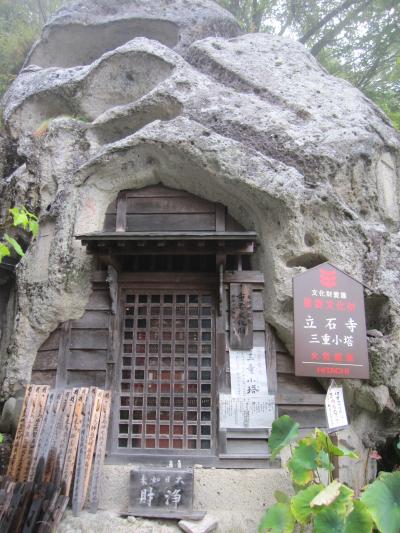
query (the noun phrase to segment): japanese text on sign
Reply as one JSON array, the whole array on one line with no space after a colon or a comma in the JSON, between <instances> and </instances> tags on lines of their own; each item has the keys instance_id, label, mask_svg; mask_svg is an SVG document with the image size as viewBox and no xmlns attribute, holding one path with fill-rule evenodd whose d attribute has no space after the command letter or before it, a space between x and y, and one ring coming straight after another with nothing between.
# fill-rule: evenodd
<instances>
[{"instance_id":1,"label":"japanese text on sign","mask_svg":"<svg viewBox=\"0 0 400 533\"><path fill-rule=\"evenodd\" d=\"M131 471L130 492L130 505L129 510L138 516L151 514L156 516L157 512L161 515L172 514L176 517L180 512L184 513L191 510L192 506L193 488L193 470L174 468L159 468L147 469L146 468Z\"/></svg>"},{"instance_id":2,"label":"japanese text on sign","mask_svg":"<svg viewBox=\"0 0 400 533\"><path fill-rule=\"evenodd\" d=\"M219 394L220 420L220 428L271 428L275 417L275 397L268 395L262 398L247 399L245 398L234 398L228 394Z\"/></svg>"},{"instance_id":3,"label":"japanese text on sign","mask_svg":"<svg viewBox=\"0 0 400 533\"><path fill-rule=\"evenodd\" d=\"M358 378L367 379L369 375L363 291L362 285L327 262L295 277L294 282L295 344L295 361L296 375L308 376Z\"/></svg>"},{"instance_id":4,"label":"japanese text on sign","mask_svg":"<svg viewBox=\"0 0 400 533\"><path fill-rule=\"evenodd\" d=\"M230 350L230 364L231 386L231 393L232 397L263 397L268 395L267 375L266 371L265 350L263 347L255 347L251 350L245 351L236 351Z\"/></svg>"},{"instance_id":5,"label":"japanese text on sign","mask_svg":"<svg viewBox=\"0 0 400 533\"><path fill-rule=\"evenodd\" d=\"M331 429L340 428L348 425L348 423L343 393L343 389L341 386L331 385L328 390L325 401L325 406L328 428Z\"/></svg>"}]
</instances>

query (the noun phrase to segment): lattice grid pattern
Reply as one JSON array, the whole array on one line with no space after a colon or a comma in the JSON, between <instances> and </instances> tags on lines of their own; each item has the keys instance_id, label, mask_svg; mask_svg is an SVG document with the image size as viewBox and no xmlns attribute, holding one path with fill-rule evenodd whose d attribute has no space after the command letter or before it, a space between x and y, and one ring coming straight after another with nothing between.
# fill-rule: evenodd
<instances>
[{"instance_id":1,"label":"lattice grid pattern","mask_svg":"<svg viewBox=\"0 0 400 533\"><path fill-rule=\"evenodd\" d=\"M121 369L118 447L124 449L212 450L213 446L212 423L212 384L214 341L214 312L211 293L201 291L183 291L149 292L125 290L123 294L124 304L122 355Z\"/></svg>"}]
</instances>

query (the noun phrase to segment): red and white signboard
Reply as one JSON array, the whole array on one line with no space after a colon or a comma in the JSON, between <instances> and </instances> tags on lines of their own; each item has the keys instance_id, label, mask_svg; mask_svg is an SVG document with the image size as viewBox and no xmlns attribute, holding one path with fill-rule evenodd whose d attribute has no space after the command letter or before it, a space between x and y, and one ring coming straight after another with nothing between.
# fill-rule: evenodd
<instances>
[{"instance_id":1,"label":"red and white signboard","mask_svg":"<svg viewBox=\"0 0 400 533\"><path fill-rule=\"evenodd\" d=\"M363 288L361 284L329 263L325 263L293 277L295 337L295 374L301 376L369 379L369 367L367 345Z\"/></svg>"}]
</instances>

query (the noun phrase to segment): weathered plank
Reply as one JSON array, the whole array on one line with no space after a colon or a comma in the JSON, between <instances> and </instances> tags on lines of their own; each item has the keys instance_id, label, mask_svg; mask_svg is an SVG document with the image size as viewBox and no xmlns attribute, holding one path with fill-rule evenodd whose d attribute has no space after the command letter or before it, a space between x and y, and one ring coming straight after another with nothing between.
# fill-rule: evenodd
<instances>
[{"instance_id":1,"label":"weathered plank","mask_svg":"<svg viewBox=\"0 0 400 533\"><path fill-rule=\"evenodd\" d=\"M289 374L294 375L294 360L292 356L290 354L281 352L277 352L277 371L278 373Z\"/></svg>"},{"instance_id":2,"label":"weathered plank","mask_svg":"<svg viewBox=\"0 0 400 533\"><path fill-rule=\"evenodd\" d=\"M308 429L312 429L316 427L322 428L326 427L325 407L296 405L291 406L287 405L282 405L278 406L278 410L279 416L286 414L290 416L300 424L300 428Z\"/></svg>"},{"instance_id":3,"label":"weathered plank","mask_svg":"<svg viewBox=\"0 0 400 533\"><path fill-rule=\"evenodd\" d=\"M230 283L230 348L233 350L250 350L253 346L253 329L252 296L252 287L248 284L244 284Z\"/></svg>"},{"instance_id":4,"label":"weathered plank","mask_svg":"<svg viewBox=\"0 0 400 533\"><path fill-rule=\"evenodd\" d=\"M21 412L15 436L11 454L7 471L7 476L14 480L16 479L17 475L17 471L20 449L24 432L28 404L30 400L32 391L34 386L29 384L26 388Z\"/></svg>"},{"instance_id":5,"label":"weathered plank","mask_svg":"<svg viewBox=\"0 0 400 533\"><path fill-rule=\"evenodd\" d=\"M87 492L95 442L100 415L103 391L91 386L85 407L85 413L81 431L80 433L76 464L75 477L72 499L72 508L75 515L79 514L83 507L85 502Z\"/></svg>"},{"instance_id":6,"label":"weathered plank","mask_svg":"<svg viewBox=\"0 0 400 533\"><path fill-rule=\"evenodd\" d=\"M101 310L86 311L83 316L79 319L71 321L71 327L74 329L79 329L81 328L86 329L90 328L97 329L104 329L108 328L109 314L108 310L99 309Z\"/></svg>"},{"instance_id":7,"label":"weathered plank","mask_svg":"<svg viewBox=\"0 0 400 533\"><path fill-rule=\"evenodd\" d=\"M215 204L196 197L174 197L131 197L127 199L127 205L126 210L127 214L173 214L177 213L184 214L215 213Z\"/></svg>"},{"instance_id":8,"label":"weathered plank","mask_svg":"<svg viewBox=\"0 0 400 533\"><path fill-rule=\"evenodd\" d=\"M90 512L94 513L97 511L99 499L99 491L101 471L103 466L106 449L108 426L110 414L111 402L111 391L105 391L102 399L100 419L98 428L98 432L95 451L95 455L89 489L89 504Z\"/></svg>"},{"instance_id":9,"label":"weathered plank","mask_svg":"<svg viewBox=\"0 0 400 533\"><path fill-rule=\"evenodd\" d=\"M33 367L33 371L38 371L57 370L57 362L58 350L47 350L45 351L38 351Z\"/></svg>"},{"instance_id":10,"label":"weathered plank","mask_svg":"<svg viewBox=\"0 0 400 533\"><path fill-rule=\"evenodd\" d=\"M75 329L71 331L70 341L69 345L70 349L90 349L94 350L103 349L107 349L108 341L108 326L107 329L92 330L92 329L85 330L79 329Z\"/></svg>"},{"instance_id":11,"label":"weathered plank","mask_svg":"<svg viewBox=\"0 0 400 533\"><path fill-rule=\"evenodd\" d=\"M276 401L277 405L289 405L291 404L301 406L313 405L317 405L324 406L326 397L324 394L290 393L278 393L276 397Z\"/></svg>"},{"instance_id":12,"label":"weathered plank","mask_svg":"<svg viewBox=\"0 0 400 533\"><path fill-rule=\"evenodd\" d=\"M31 467L34 457L36 443L40 434L42 427L46 405L49 392L49 386L42 386L36 391L35 406L32 414L33 422L28 432L24 432L24 438L28 444L26 451L24 454L23 461L20 472L19 481L27 481L29 477Z\"/></svg>"},{"instance_id":13,"label":"weathered plank","mask_svg":"<svg viewBox=\"0 0 400 533\"><path fill-rule=\"evenodd\" d=\"M215 230L215 214L180 214L127 214L126 219L126 231L142 231L144 227L148 231L200 231Z\"/></svg>"},{"instance_id":14,"label":"weathered plank","mask_svg":"<svg viewBox=\"0 0 400 533\"><path fill-rule=\"evenodd\" d=\"M46 340L40 347L38 351L41 352L41 351L50 350L58 350L59 343L60 339L60 335L61 333L60 328L58 328L52 332Z\"/></svg>"},{"instance_id":15,"label":"weathered plank","mask_svg":"<svg viewBox=\"0 0 400 533\"><path fill-rule=\"evenodd\" d=\"M321 394L325 392L323 388L315 379L310 377L306 377L296 376L288 374L278 374L278 392L286 394L295 393L310 393Z\"/></svg>"},{"instance_id":16,"label":"weathered plank","mask_svg":"<svg viewBox=\"0 0 400 533\"><path fill-rule=\"evenodd\" d=\"M66 451L62 474L62 478L65 483L65 493L69 495L72 480L73 472L77 454L79 440L85 411L88 409L86 403L89 391L89 388L80 388L75 404L73 418Z\"/></svg>"},{"instance_id":17,"label":"weathered plank","mask_svg":"<svg viewBox=\"0 0 400 533\"><path fill-rule=\"evenodd\" d=\"M67 385L71 387L78 387L91 386L104 387L106 376L106 371L92 371L86 370L82 371L74 370L69 370L67 374Z\"/></svg>"},{"instance_id":18,"label":"weathered plank","mask_svg":"<svg viewBox=\"0 0 400 533\"><path fill-rule=\"evenodd\" d=\"M74 349L70 350L70 354L68 363L67 370L99 371L104 371L106 368L107 349L93 350L82 350Z\"/></svg>"}]
</instances>

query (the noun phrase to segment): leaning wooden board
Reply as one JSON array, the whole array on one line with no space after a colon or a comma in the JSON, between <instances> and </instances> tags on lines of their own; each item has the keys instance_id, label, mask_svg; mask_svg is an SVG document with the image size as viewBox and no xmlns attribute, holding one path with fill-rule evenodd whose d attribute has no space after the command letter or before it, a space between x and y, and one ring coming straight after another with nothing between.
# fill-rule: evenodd
<instances>
[{"instance_id":1,"label":"leaning wooden board","mask_svg":"<svg viewBox=\"0 0 400 533\"><path fill-rule=\"evenodd\" d=\"M0 531L6 533L52 532L59 522L69 501L69 496L72 492L73 511L78 514L84 506L87 499L92 512L96 511L98 503L98 493L106 446L111 399L111 392L102 390L95 387L50 391L48 386L38 385L27 386L8 470L8 475L0 480ZM72 488L72 477L76 479Z\"/></svg>"}]
</instances>

